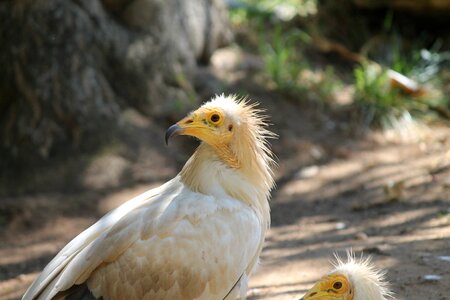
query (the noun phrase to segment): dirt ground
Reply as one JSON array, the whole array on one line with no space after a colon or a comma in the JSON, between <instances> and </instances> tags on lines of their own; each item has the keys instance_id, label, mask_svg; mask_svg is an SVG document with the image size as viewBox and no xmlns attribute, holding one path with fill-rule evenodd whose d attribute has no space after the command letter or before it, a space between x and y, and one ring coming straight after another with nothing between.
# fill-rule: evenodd
<instances>
[{"instance_id":1,"label":"dirt ground","mask_svg":"<svg viewBox=\"0 0 450 300\"><path fill-rule=\"evenodd\" d=\"M280 136L271 142L279 164L276 170L277 186L271 199L272 223L261 259L261 265L250 281L249 299L298 299L326 272L330 270L330 259L335 251L344 255L346 248L372 256L375 264L385 270L396 299L402 300L427 299L449 299L450 283L450 128L442 126L423 128L411 135L370 133L358 138L352 137L342 125L327 116L284 99L275 93L259 89L248 89L252 99L258 100L271 117L273 130ZM167 148L164 144L165 123L150 120L130 109L122 115L127 131L119 136L114 144L93 157L82 156L30 172L29 178L30 184L18 183L21 192L1 199L0 218L0 299L18 299L36 276L55 254L71 239L111 209L143 191L158 185L175 175L194 148L192 142L180 137ZM244 78L235 72L233 82L229 90L240 92ZM425 275L439 275L439 280L427 280ZM223 79L224 74L216 74Z\"/></svg>"}]
</instances>

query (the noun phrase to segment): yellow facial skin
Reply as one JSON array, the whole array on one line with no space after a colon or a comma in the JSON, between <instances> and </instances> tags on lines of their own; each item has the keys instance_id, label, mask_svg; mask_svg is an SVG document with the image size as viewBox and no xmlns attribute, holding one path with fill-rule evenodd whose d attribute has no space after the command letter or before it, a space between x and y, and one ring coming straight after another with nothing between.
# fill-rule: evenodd
<instances>
[{"instance_id":1,"label":"yellow facial skin","mask_svg":"<svg viewBox=\"0 0 450 300\"><path fill-rule=\"evenodd\" d=\"M228 143L229 143L233 135L233 125L230 120L226 120L223 112L217 109L213 109L201 107L197 110L188 115L188 116L170 127L166 133L166 144L169 138L175 135L188 135L193 136L201 140L214 147L219 147Z\"/></svg>"},{"instance_id":2,"label":"yellow facial skin","mask_svg":"<svg viewBox=\"0 0 450 300\"><path fill-rule=\"evenodd\" d=\"M230 145L235 132L234 125L231 120L227 120L224 114L220 109L216 109L201 107L180 121L170 127L166 132L166 145L170 137L177 135L187 135L196 137L201 140L210 145L225 164L229 167L234 169L238 169L241 167L241 163L236 157Z\"/></svg>"},{"instance_id":3,"label":"yellow facial skin","mask_svg":"<svg viewBox=\"0 0 450 300\"><path fill-rule=\"evenodd\" d=\"M229 121L225 119L223 112L213 109L200 108L192 113L169 128L166 133L166 143L169 138L175 135L187 135L196 137L210 145L217 147L221 145L226 144L230 141L233 134L233 126Z\"/></svg>"},{"instance_id":4,"label":"yellow facial skin","mask_svg":"<svg viewBox=\"0 0 450 300\"><path fill-rule=\"evenodd\" d=\"M352 300L354 297L354 291L351 285L346 276L339 274L333 274L324 277L315 284L305 295L301 300Z\"/></svg>"}]
</instances>

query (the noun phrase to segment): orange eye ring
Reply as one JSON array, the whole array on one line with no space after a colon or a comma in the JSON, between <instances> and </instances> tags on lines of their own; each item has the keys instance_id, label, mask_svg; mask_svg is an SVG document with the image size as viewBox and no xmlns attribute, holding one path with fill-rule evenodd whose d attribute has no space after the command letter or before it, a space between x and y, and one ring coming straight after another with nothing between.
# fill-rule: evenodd
<instances>
[{"instance_id":1,"label":"orange eye ring","mask_svg":"<svg viewBox=\"0 0 450 300\"><path fill-rule=\"evenodd\" d=\"M216 125L220 125L223 121L224 118L223 118L222 114L216 111L212 111L208 116L208 120L211 124Z\"/></svg>"}]
</instances>

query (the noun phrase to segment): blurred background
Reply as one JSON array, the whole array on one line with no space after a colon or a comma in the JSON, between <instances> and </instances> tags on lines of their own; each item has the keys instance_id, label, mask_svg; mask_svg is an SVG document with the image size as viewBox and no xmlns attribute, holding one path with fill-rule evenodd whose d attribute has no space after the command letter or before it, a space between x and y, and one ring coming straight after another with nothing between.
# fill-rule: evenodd
<instances>
[{"instance_id":1,"label":"blurred background","mask_svg":"<svg viewBox=\"0 0 450 300\"><path fill-rule=\"evenodd\" d=\"M330 267L328 262L334 250L343 253L348 248L373 256L375 263L386 270L397 299L448 299L450 282L450 1L442 0L260 0L126 0L7 0L0 3L0 299L18 299L39 272L67 242L107 212L132 197L173 177L192 153L197 141L179 137L168 147L164 145L165 129L203 102L220 93L247 96L265 109L279 138L271 142L279 164L276 170L277 188L271 197L272 223L259 269L250 282L249 299L297 299Z\"/></svg>"}]
</instances>

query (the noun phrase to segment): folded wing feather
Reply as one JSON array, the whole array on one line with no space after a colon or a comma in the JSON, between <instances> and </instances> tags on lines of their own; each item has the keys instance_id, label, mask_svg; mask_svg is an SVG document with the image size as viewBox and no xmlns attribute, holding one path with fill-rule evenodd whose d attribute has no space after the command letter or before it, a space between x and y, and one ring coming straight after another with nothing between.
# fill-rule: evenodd
<instances>
[{"instance_id":1,"label":"folded wing feather","mask_svg":"<svg viewBox=\"0 0 450 300\"><path fill-rule=\"evenodd\" d=\"M104 217L73 240L53 259L23 297L23 299L50 299L60 292L68 289L75 284L87 283L95 296L110 299L119 299L125 296L129 299L158 299L180 297L184 299L207 299L224 297L242 275L246 275L256 261L261 247L262 225L252 210L242 202L229 198L219 199L190 191L176 177L161 187L147 192L129 201Z\"/></svg>"}]
</instances>

